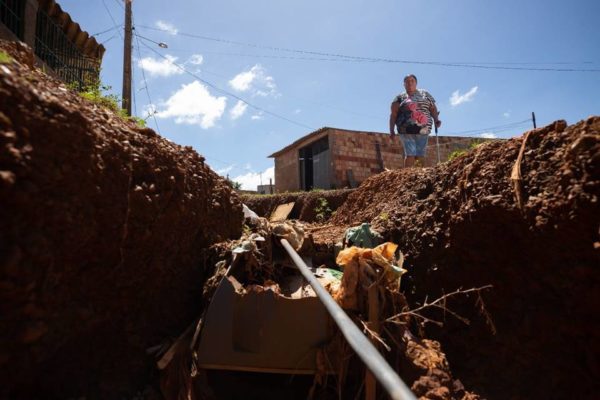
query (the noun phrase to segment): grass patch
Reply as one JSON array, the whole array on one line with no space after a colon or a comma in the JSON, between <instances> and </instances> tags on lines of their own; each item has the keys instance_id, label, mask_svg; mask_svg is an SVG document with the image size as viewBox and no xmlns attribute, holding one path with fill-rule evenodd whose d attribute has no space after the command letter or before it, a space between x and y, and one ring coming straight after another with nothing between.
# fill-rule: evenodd
<instances>
[{"instance_id":1,"label":"grass patch","mask_svg":"<svg viewBox=\"0 0 600 400\"><path fill-rule=\"evenodd\" d=\"M114 94L103 94L112 89L111 86L99 84L100 83L87 86L81 90L78 90L78 84L75 82L69 85L69 88L78 92L80 96L91 102L114 112L123 120L133 122L140 127L146 127L146 120L139 117L133 116L128 116L126 110L120 107L121 100L119 96Z\"/></svg>"},{"instance_id":2,"label":"grass patch","mask_svg":"<svg viewBox=\"0 0 600 400\"><path fill-rule=\"evenodd\" d=\"M5 64L10 63L14 60L13 59L9 54L5 52L0 50L0 64Z\"/></svg>"},{"instance_id":3,"label":"grass patch","mask_svg":"<svg viewBox=\"0 0 600 400\"><path fill-rule=\"evenodd\" d=\"M448 162L460 157L468 153L485 142L484 140L475 139L467 148L463 149L454 151L449 154L448 158Z\"/></svg>"},{"instance_id":4,"label":"grass patch","mask_svg":"<svg viewBox=\"0 0 600 400\"><path fill-rule=\"evenodd\" d=\"M316 220L319 222L323 222L331 217L332 213L332 211L327 200L328 199L326 199L322 197L317 200L317 205L314 210L316 215Z\"/></svg>"}]
</instances>

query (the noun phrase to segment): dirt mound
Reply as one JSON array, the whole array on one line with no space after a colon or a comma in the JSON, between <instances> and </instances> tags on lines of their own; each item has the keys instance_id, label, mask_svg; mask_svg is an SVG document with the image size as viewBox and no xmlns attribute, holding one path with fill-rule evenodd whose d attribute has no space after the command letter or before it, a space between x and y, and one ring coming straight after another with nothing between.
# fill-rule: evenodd
<instances>
[{"instance_id":1,"label":"dirt mound","mask_svg":"<svg viewBox=\"0 0 600 400\"><path fill-rule=\"evenodd\" d=\"M532 131L520 138L483 144L470 153L435 168L385 172L369 179L351 195L329 222L333 225L346 225L369 221L388 238L397 243L406 255L406 265L409 270L406 291L412 303L457 289L491 284L495 287L484 296L494 325L478 314L472 301L452 302L450 308L471 319L472 324L467 326L449 318L442 329L430 326L427 335L441 341L453 371L470 389L492 398L591 398L599 391L600 322L593 316L600 301L599 279L600 151L600 117L593 117L568 127L563 120ZM522 147L520 191L511 180L511 172ZM521 208L516 196L517 191L522 199ZM315 236L327 234L315 232Z\"/></svg>"},{"instance_id":2,"label":"dirt mound","mask_svg":"<svg viewBox=\"0 0 600 400\"><path fill-rule=\"evenodd\" d=\"M21 64L22 66L30 69L34 69L35 57L33 51L24 43L19 41L15 42L10 41L0 40L0 50L7 54L14 60Z\"/></svg>"},{"instance_id":3,"label":"dirt mound","mask_svg":"<svg viewBox=\"0 0 600 400\"><path fill-rule=\"evenodd\" d=\"M241 195L242 200L248 207L259 215L268 218L278 205L294 202L296 203L289 216L290 219L296 219L307 222L313 222L327 219L345 202L347 198L355 189L340 189L340 190L287 193L268 195Z\"/></svg>"},{"instance_id":4,"label":"dirt mound","mask_svg":"<svg viewBox=\"0 0 600 400\"><path fill-rule=\"evenodd\" d=\"M84 395L88 398L121 398L146 379L155 366L144 351L169 336L178 334L198 312L197 298L201 292L203 279L202 250L212 243L241 235L241 202L220 177L203 164L203 158L190 148L176 145L162 138L150 129L139 127L69 91L62 83L15 61L0 65L0 315L0 398L66 398ZM24 55L17 52L14 58L22 60Z\"/></svg>"}]
</instances>

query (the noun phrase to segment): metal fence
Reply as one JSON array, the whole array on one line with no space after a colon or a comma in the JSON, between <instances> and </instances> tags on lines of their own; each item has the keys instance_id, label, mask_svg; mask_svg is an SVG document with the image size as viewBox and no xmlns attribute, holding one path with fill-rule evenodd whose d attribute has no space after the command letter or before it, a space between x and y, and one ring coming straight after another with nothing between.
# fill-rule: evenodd
<instances>
[{"instance_id":1,"label":"metal fence","mask_svg":"<svg viewBox=\"0 0 600 400\"><path fill-rule=\"evenodd\" d=\"M96 85L99 80L99 63L97 59L87 56L80 51L75 45L66 35L60 26L56 23L42 10L38 10L36 23L35 50L36 55L50 67L61 79L70 84L76 85L79 91L91 85Z\"/></svg>"},{"instance_id":2,"label":"metal fence","mask_svg":"<svg viewBox=\"0 0 600 400\"><path fill-rule=\"evenodd\" d=\"M11 31L20 39L23 40L24 26L23 22L25 1L21 0L0 0L0 22L6 26Z\"/></svg>"}]
</instances>

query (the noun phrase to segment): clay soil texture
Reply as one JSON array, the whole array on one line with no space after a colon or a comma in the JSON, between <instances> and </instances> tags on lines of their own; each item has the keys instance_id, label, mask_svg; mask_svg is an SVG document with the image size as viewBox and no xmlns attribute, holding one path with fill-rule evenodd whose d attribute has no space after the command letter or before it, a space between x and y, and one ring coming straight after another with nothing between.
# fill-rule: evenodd
<instances>
[{"instance_id":1,"label":"clay soil texture","mask_svg":"<svg viewBox=\"0 0 600 400\"><path fill-rule=\"evenodd\" d=\"M285 193L269 195L242 195L241 199L249 208L260 216L268 218L278 205L295 202L294 206L288 218L295 219L306 222L314 222L327 220L346 200L349 195L355 190L353 189L326 190L325 191L317 190L309 192L303 192Z\"/></svg>"},{"instance_id":2,"label":"clay soil texture","mask_svg":"<svg viewBox=\"0 0 600 400\"><path fill-rule=\"evenodd\" d=\"M180 333L197 314L204 276L202 251L213 243L240 236L243 217L239 198L222 179L204 164L204 159L189 147L182 147L162 138L152 130L124 120L111 111L85 100L62 83L33 68L33 54L21 45L2 42L0 48L10 53L15 60L0 64L0 316L0 398L130 398L147 383L156 366L145 349Z\"/></svg>"},{"instance_id":3,"label":"clay soil texture","mask_svg":"<svg viewBox=\"0 0 600 400\"><path fill-rule=\"evenodd\" d=\"M313 227L312 232L317 245L326 246L339 236L342 227L368 221L388 239L399 244L406 257L405 266L409 271L403 279L403 288L412 308L456 289L493 285L483 296L487 313L473 297L448 301L447 308L471 320L469 326L448 315L429 313L430 317L445 321L443 328L430 323L421 334L440 341L454 374L470 389L489 399L593 399L600 391L600 320L596 317L600 298L600 243L599 238L600 204L600 117L591 117L570 126L561 120L510 140L487 143L452 161L430 169L412 169L384 172L365 181L337 211L327 225ZM521 148L523 156L520 162L521 181L511 180L511 174Z\"/></svg>"}]
</instances>

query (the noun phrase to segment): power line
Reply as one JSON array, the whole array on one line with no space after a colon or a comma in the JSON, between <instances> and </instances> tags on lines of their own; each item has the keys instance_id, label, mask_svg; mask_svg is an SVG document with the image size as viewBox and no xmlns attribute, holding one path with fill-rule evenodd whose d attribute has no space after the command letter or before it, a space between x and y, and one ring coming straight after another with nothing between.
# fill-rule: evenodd
<instances>
[{"instance_id":1,"label":"power line","mask_svg":"<svg viewBox=\"0 0 600 400\"><path fill-rule=\"evenodd\" d=\"M207 81L196 74L188 70L180 64L174 62L170 59L164 56L155 50L151 47L142 42L142 44L160 57L167 61L189 75L194 77L206 85L212 88L216 91L225 95L231 97L244 103L254 109L277 118L284 120L288 122L311 130L315 130L316 129L305 124L291 119L251 103L244 99L232 93L220 88L208 81Z\"/></svg>"},{"instance_id":2,"label":"power line","mask_svg":"<svg viewBox=\"0 0 600 400\"><path fill-rule=\"evenodd\" d=\"M117 24L117 23L106 3L105 0L102 0L103 5L113 23L115 28L116 27L119 26L119 27L123 25L124 24ZM120 30L118 30L121 39L123 39L123 36Z\"/></svg>"},{"instance_id":3,"label":"power line","mask_svg":"<svg viewBox=\"0 0 600 400\"><path fill-rule=\"evenodd\" d=\"M167 48L167 45L163 42L158 42L146 37L136 33L136 34L138 37L155 44L162 48ZM135 30L135 27L132 29Z\"/></svg>"},{"instance_id":4,"label":"power line","mask_svg":"<svg viewBox=\"0 0 600 400\"><path fill-rule=\"evenodd\" d=\"M100 43L102 45L106 44L107 43L113 39L117 36L119 35L115 33L114 35L113 35L109 38Z\"/></svg>"},{"instance_id":5,"label":"power line","mask_svg":"<svg viewBox=\"0 0 600 400\"><path fill-rule=\"evenodd\" d=\"M303 50L281 47L269 46L236 41L194 34L179 31L178 35L211 41L249 47L267 49L273 51L288 52L338 58L345 60L350 60L354 61L359 60L373 62L428 65L450 67L486 69L507 70L536 71L575 72L600 72L600 69L553 68L531 68L511 66L489 65L485 65L482 63L456 63L412 60L405 60L384 58L372 57L355 56L340 54L315 51ZM166 32L168 30L142 25L138 25L142 28L159 31Z\"/></svg>"},{"instance_id":6,"label":"power line","mask_svg":"<svg viewBox=\"0 0 600 400\"><path fill-rule=\"evenodd\" d=\"M141 67L142 75L144 83L144 88L145 90L151 107L154 107L149 91L144 69L145 68ZM156 110L149 110L149 114L147 118L146 116L146 120L150 115L152 116L155 123L155 125L159 134L161 134L159 126L156 117ZM138 55L138 56L141 60L140 46L140 42L136 33L133 30L133 32L135 36L137 45L136 47Z\"/></svg>"},{"instance_id":7,"label":"power line","mask_svg":"<svg viewBox=\"0 0 600 400\"><path fill-rule=\"evenodd\" d=\"M169 51L177 51L189 53L195 53L200 52L203 54L210 54L227 56L260 58L279 59L299 60L316 61L344 62L368 62L372 63L374 61L366 60L350 60L342 58L334 58L312 57L291 56L277 55L257 54L237 53L221 52L217 52L201 50L181 49L173 48L169 47Z\"/></svg>"},{"instance_id":8,"label":"power line","mask_svg":"<svg viewBox=\"0 0 600 400\"><path fill-rule=\"evenodd\" d=\"M100 32L96 33L95 33L89 36L98 36L111 31L115 29L121 28L124 25L122 24L120 25L116 25L109 28Z\"/></svg>"},{"instance_id":9,"label":"power line","mask_svg":"<svg viewBox=\"0 0 600 400\"><path fill-rule=\"evenodd\" d=\"M142 42L145 47L177 67L183 71L196 78L220 92L237 99L260 111L262 111L296 124L307 128L315 131L315 129L270 112L262 108L249 103L237 96L221 89L210 83L204 80L197 75L189 71L180 65L172 61L155 50ZM474 138L478 138L481 136L474 136L474 135L488 132L497 133L517 128L525 124L530 123L531 119L529 118L523 120L495 126L470 130L455 132L453 132L453 135L466 135ZM320 103L333 109L338 109L339 111L346 112L361 116L373 118L375 117L351 112L350 111ZM216 73L210 73L216 76L223 78L225 77ZM209 72L203 69L203 72L207 73ZM139 46L138 48L138 55L139 53ZM314 103L319 104L319 102L315 102ZM140 35L139 37L143 39Z\"/></svg>"},{"instance_id":10,"label":"power line","mask_svg":"<svg viewBox=\"0 0 600 400\"><path fill-rule=\"evenodd\" d=\"M491 131L500 132L496 130L498 129L507 130L514 127L515 129L518 125L522 125L531 121L530 117L529 119L524 120L492 127L465 131L459 132L455 132L455 134L482 133L486 133ZM373 119L380 119L380 117L355 112L338 107L330 105L326 103L316 101L304 99L289 95L285 96L293 99L294 98L309 103L326 107L331 109L350 114L362 117ZM212 72L202 68L202 73L210 74L216 76L220 78L227 79L227 77L217 73ZM145 38L144 37L140 35L141 38ZM502 129L507 127L508 129ZM154 41L151 42L155 43Z\"/></svg>"},{"instance_id":11,"label":"power line","mask_svg":"<svg viewBox=\"0 0 600 400\"><path fill-rule=\"evenodd\" d=\"M195 53L199 52L203 54L210 54L227 56L278 59L300 60L313 61L349 62L362 62L375 63L378 61L374 59L349 59L342 57L327 58L321 57L311 57L291 56L279 55L257 54L241 53L223 52L219 52L203 50L198 50L175 48L169 47L170 51L190 53ZM450 64L455 64L458 66L467 66L476 64L505 65L571 65L594 64L594 62L585 61L587 62L450 62Z\"/></svg>"},{"instance_id":12,"label":"power line","mask_svg":"<svg viewBox=\"0 0 600 400\"><path fill-rule=\"evenodd\" d=\"M458 134L482 133L498 130L500 129L504 130L505 129L510 129L518 127L520 125L531 122L530 118L519 121L506 124L491 127L472 130L470 130L462 131L453 133Z\"/></svg>"},{"instance_id":13,"label":"power line","mask_svg":"<svg viewBox=\"0 0 600 400\"><path fill-rule=\"evenodd\" d=\"M304 102L311 103L329 108L335 110L346 113L354 115L368 118L373 119L380 119L380 117L375 117L375 116L351 111L346 109L334 106L321 102L314 101L300 98L288 95L285 97L295 98ZM202 68L201 72L218 77L224 79L229 79L225 76ZM141 38L146 39L154 43L159 43L152 40L146 38L140 35L138 36ZM170 47L169 50L173 50ZM206 53L205 51L201 53Z\"/></svg>"}]
</instances>

